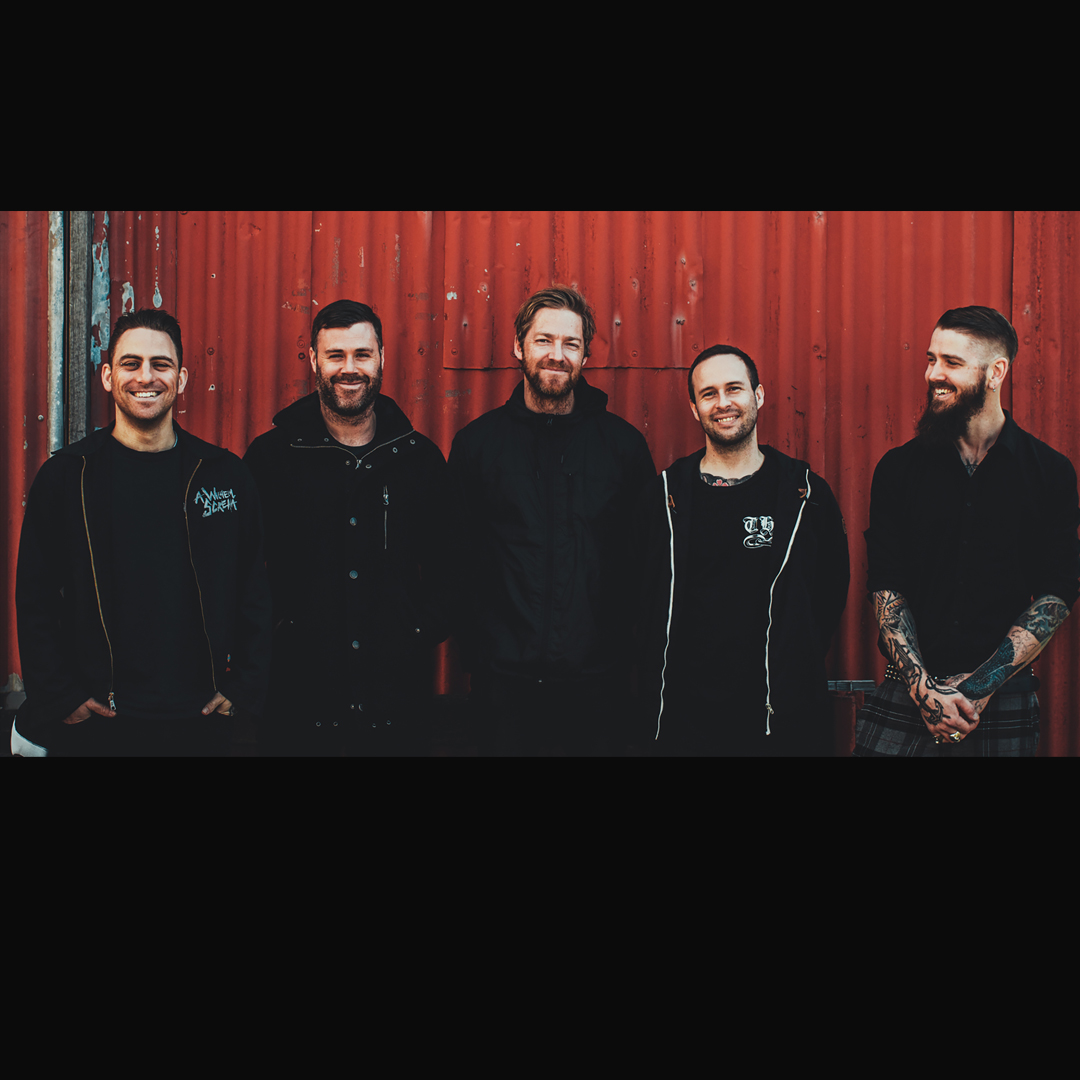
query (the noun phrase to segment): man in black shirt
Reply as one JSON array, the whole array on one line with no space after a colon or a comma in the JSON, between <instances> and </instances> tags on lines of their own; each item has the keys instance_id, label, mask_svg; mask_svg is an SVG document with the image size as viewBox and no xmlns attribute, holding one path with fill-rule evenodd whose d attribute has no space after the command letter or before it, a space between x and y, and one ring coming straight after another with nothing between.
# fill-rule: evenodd
<instances>
[{"instance_id":1,"label":"man in black shirt","mask_svg":"<svg viewBox=\"0 0 1080 1080\"><path fill-rule=\"evenodd\" d=\"M595 316L583 296L571 288L555 287L535 293L520 307L515 323L515 352L524 377L507 402L470 423L454 439L448 463L466 518L466 616L461 636L464 662L472 677L470 694L479 716L481 753L492 756L588 756L619 752L625 745L628 660L624 643L633 573L627 534L635 498L656 474L646 440L632 425L608 410L608 395L589 384L582 374L596 330Z\"/></svg>"},{"instance_id":2,"label":"man in black shirt","mask_svg":"<svg viewBox=\"0 0 1080 1080\"><path fill-rule=\"evenodd\" d=\"M27 696L12 730L13 754L93 756L223 755L229 753L234 702L255 713L261 708L269 672L270 597L262 562L260 512L252 479L238 458L183 431L173 421L174 403L187 382L179 323L165 311L149 309L120 316L114 328L101 378L115 405L115 424L61 450L43 465L29 493L20 544L16 596L20 653Z\"/></svg>"},{"instance_id":3,"label":"man in black shirt","mask_svg":"<svg viewBox=\"0 0 1080 1080\"><path fill-rule=\"evenodd\" d=\"M824 658L846 602L849 577L848 547L842 516L828 484L804 464L757 442L757 415L765 397L754 362L742 350L723 344L704 351L691 366L688 383L692 411L706 435L705 449L676 462L643 494L638 513L638 548L642 555L643 605L638 627L643 651L639 678L651 740L660 754L680 756L824 756L834 751Z\"/></svg>"},{"instance_id":4,"label":"man in black shirt","mask_svg":"<svg viewBox=\"0 0 1080 1080\"><path fill-rule=\"evenodd\" d=\"M1019 349L1015 329L997 310L976 306L946 311L934 329L927 355L927 405L914 440L885 454L875 470L867 532L868 582L880 628L879 647L890 662L885 680L858 715L855 756L1032 756L1037 748L1039 715L1032 666L1078 597L1080 511L1075 468L1063 456L1022 430L1001 407L1000 390Z\"/></svg>"}]
</instances>

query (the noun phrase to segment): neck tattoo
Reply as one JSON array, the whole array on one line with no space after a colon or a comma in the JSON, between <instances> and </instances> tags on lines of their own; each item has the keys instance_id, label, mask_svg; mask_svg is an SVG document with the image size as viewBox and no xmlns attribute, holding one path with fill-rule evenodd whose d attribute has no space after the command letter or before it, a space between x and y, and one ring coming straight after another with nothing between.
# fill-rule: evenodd
<instances>
[{"instance_id":1,"label":"neck tattoo","mask_svg":"<svg viewBox=\"0 0 1080 1080\"><path fill-rule=\"evenodd\" d=\"M714 476L704 472L700 472L699 474L703 482L710 486L717 487L732 487L744 483L752 478L753 474L743 477L732 479Z\"/></svg>"}]
</instances>

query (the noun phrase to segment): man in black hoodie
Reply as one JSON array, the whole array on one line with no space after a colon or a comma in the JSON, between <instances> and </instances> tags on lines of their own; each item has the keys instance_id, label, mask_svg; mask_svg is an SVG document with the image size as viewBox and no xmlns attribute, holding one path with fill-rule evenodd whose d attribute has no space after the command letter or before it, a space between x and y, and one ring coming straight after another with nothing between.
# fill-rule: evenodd
<instances>
[{"instance_id":1,"label":"man in black hoodie","mask_svg":"<svg viewBox=\"0 0 1080 1080\"><path fill-rule=\"evenodd\" d=\"M557 287L530 296L517 314L515 353L525 377L506 404L473 421L455 437L448 463L466 513L468 606L462 644L481 727L481 752L488 755L583 755L618 752L630 738L627 722L628 620L631 608L629 525L634 500L656 472L644 438L632 425L607 411L607 395L589 385L581 375L595 331L595 317L583 297L573 289Z\"/></svg>"},{"instance_id":2,"label":"man in black hoodie","mask_svg":"<svg viewBox=\"0 0 1080 1080\"><path fill-rule=\"evenodd\" d=\"M20 651L27 696L12 734L13 754L67 756L219 756L229 753L234 704L255 713L261 709L269 673L270 598L263 565L259 500L250 475L235 455L184 432L173 420L174 406L187 381L179 323L163 310L147 309L119 316L112 333L101 379L115 406L115 423L57 451L41 468L29 494L20 543L16 595Z\"/></svg>"},{"instance_id":3,"label":"man in black hoodie","mask_svg":"<svg viewBox=\"0 0 1080 1080\"><path fill-rule=\"evenodd\" d=\"M753 360L740 349L720 344L704 351L691 366L688 383L691 409L706 435L705 449L673 463L644 494L638 510L636 536L643 557L639 627L642 656L639 678L648 736L659 754L678 756L819 756L832 754L833 741L824 658L846 602L849 579L849 553L842 515L827 483L805 464L757 442L756 424L764 393Z\"/></svg>"},{"instance_id":4,"label":"man in black hoodie","mask_svg":"<svg viewBox=\"0 0 1080 1080\"><path fill-rule=\"evenodd\" d=\"M425 752L424 723L432 685L431 649L448 636L453 529L445 461L437 445L417 432L394 401L380 393L384 361L381 320L368 305L341 299L325 307L314 320L309 355L317 390L275 415L275 428L254 440L244 459L259 486L265 512L267 564L274 598L274 676L259 741L267 755L341 755L406 756Z\"/></svg>"}]
</instances>

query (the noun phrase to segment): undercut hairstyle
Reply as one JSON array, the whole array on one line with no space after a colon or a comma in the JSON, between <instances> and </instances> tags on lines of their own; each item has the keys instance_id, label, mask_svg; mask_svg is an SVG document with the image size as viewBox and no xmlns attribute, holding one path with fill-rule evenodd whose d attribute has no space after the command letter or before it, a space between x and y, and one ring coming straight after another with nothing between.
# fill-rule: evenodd
<instances>
[{"instance_id":1,"label":"undercut hairstyle","mask_svg":"<svg viewBox=\"0 0 1080 1080\"><path fill-rule=\"evenodd\" d=\"M124 333L130 330L141 328L166 333L173 342L177 356L178 370L183 367L183 351L180 324L172 315L161 309L150 308L122 314L116 321L112 329L108 349L108 363L112 368L117 344Z\"/></svg>"},{"instance_id":2,"label":"undercut hairstyle","mask_svg":"<svg viewBox=\"0 0 1080 1080\"><path fill-rule=\"evenodd\" d=\"M995 356L1006 356L1011 368L1018 351L1018 336L1010 322L996 310L982 305L947 310L938 321L935 329L952 330L976 339L994 351Z\"/></svg>"},{"instance_id":3,"label":"undercut hairstyle","mask_svg":"<svg viewBox=\"0 0 1080 1080\"><path fill-rule=\"evenodd\" d=\"M515 331L518 344L523 351L525 339L532 324L541 309L546 308L569 310L580 316L582 323L584 357L588 358L590 354L590 345L596 331L596 325L594 313L585 298L573 288L556 285L549 289L543 290L530 296L520 308L515 319Z\"/></svg>"},{"instance_id":4,"label":"undercut hairstyle","mask_svg":"<svg viewBox=\"0 0 1080 1080\"><path fill-rule=\"evenodd\" d=\"M324 329L348 328L356 324L367 323L373 327L377 339L380 355L383 350L382 322L372 308L365 304L347 299L343 299L331 303L321 310L312 323L311 338L311 347L317 354L317 341L319 332Z\"/></svg>"},{"instance_id":5,"label":"undercut hairstyle","mask_svg":"<svg viewBox=\"0 0 1080 1080\"><path fill-rule=\"evenodd\" d=\"M688 377L688 389L690 401L696 404L696 398L693 381L693 374L698 365L710 358L721 355L734 355L741 359L746 366L750 381L751 391L755 392L759 385L759 378L756 365L749 355L739 348L729 345L716 345L705 350L695 359L689 370Z\"/></svg>"}]
</instances>

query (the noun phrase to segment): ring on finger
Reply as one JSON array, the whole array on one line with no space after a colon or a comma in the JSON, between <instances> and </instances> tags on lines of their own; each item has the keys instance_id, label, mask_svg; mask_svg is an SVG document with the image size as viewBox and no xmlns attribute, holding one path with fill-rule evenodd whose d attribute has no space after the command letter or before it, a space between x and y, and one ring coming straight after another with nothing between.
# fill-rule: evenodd
<instances>
[{"instance_id":1,"label":"ring on finger","mask_svg":"<svg viewBox=\"0 0 1080 1080\"><path fill-rule=\"evenodd\" d=\"M947 737L954 743L958 743L962 741L962 735L958 732L954 732Z\"/></svg>"}]
</instances>

